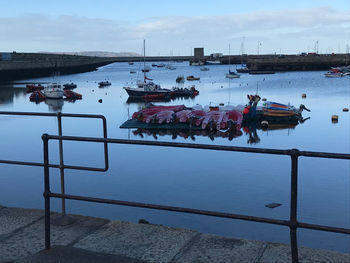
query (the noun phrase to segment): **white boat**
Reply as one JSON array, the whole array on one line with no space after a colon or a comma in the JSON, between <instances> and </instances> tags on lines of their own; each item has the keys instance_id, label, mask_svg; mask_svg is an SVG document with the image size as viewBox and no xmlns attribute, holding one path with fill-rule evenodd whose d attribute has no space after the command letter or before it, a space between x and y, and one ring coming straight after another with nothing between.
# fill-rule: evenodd
<instances>
[{"instance_id":1,"label":"white boat","mask_svg":"<svg viewBox=\"0 0 350 263\"><path fill-rule=\"evenodd\" d=\"M230 61L230 44L229 46L229 73L224 76L227 78L239 78L240 76L239 74L235 73L236 72L230 70L230 64L231 66Z\"/></svg>"},{"instance_id":2,"label":"white boat","mask_svg":"<svg viewBox=\"0 0 350 263\"><path fill-rule=\"evenodd\" d=\"M324 74L326 77L342 77L345 75L343 73L339 72L328 72Z\"/></svg>"},{"instance_id":3,"label":"white boat","mask_svg":"<svg viewBox=\"0 0 350 263\"><path fill-rule=\"evenodd\" d=\"M221 61L219 60L207 60L205 63L205 64L210 65L220 65L221 63Z\"/></svg>"},{"instance_id":4,"label":"white boat","mask_svg":"<svg viewBox=\"0 0 350 263\"><path fill-rule=\"evenodd\" d=\"M62 99L64 94L63 89L62 91L61 85L60 85L56 83L53 83L44 88L43 92L46 98L53 99Z\"/></svg>"}]
</instances>

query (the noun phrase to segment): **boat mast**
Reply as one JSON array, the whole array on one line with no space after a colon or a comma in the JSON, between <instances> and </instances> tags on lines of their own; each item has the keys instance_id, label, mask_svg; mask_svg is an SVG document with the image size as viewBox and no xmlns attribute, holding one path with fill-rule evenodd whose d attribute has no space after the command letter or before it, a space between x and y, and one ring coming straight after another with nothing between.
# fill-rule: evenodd
<instances>
[{"instance_id":1,"label":"boat mast","mask_svg":"<svg viewBox=\"0 0 350 263\"><path fill-rule=\"evenodd\" d=\"M230 43L229 46L229 74L230 72L230 64L231 66L230 61Z\"/></svg>"},{"instance_id":2,"label":"boat mast","mask_svg":"<svg viewBox=\"0 0 350 263\"><path fill-rule=\"evenodd\" d=\"M143 70L144 74L144 83L146 83L146 77L145 72L146 74L145 70L146 72L145 61L145 39L143 40L143 44L144 58L144 66Z\"/></svg>"}]
</instances>

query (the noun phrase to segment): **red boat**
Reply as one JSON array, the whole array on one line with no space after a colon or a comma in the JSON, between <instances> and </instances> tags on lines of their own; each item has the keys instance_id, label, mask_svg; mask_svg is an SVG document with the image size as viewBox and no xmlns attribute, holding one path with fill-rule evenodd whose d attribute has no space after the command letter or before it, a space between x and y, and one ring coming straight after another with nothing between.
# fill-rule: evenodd
<instances>
[{"instance_id":1,"label":"red boat","mask_svg":"<svg viewBox=\"0 0 350 263\"><path fill-rule=\"evenodd\" d=\"M40 101L45 100L46 97L45 96L40 90L35 90L30 96L30 101L36 101L36 102Z\"/></svg>"},{"instance_id":2,"label":"red boat","mask_svg":"<svg viewBox=\"0 0 350 263\"><path fill-rule=\"evenodd\" d=\"M40 84L37 85L33 84L28 84L26 85L27 91L27 93L29 93L34 91L43 90L44 88L45 87Z\"/></svg>"},{"instance_id":3,"label":"red boat","mask_svg":"<svg viewBox=\"0 0 350 263\"><path fill-rule=\"evenodd\" d=\"M81 99L82 99L82 95L78 93L74 92L71 90L64 90L64 96L68 99L74 100Z\"/></svg>"}]
</instances>

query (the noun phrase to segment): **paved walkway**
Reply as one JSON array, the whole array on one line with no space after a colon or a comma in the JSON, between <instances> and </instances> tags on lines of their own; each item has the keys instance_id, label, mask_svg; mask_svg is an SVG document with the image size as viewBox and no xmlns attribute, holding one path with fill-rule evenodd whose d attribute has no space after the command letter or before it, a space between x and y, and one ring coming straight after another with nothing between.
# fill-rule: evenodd
<instances>
[{"instance_id":1,"label":"paved walkway","mask_svg":"<svg viewBox=\"0 0 350 263\"><path fill-rule=\"evenodd\" d=\"M88 262L113 262L128 263L132 262L181 263L194 262L198 263L227 262L291 262L290 249L289 245L274 243L222 237L218 236L200 233L196 231L149 224L139 224L75 215L69 215L70 220L60 220L60 214L52 213L51 241L53 248L48 251L44 250L44 212L41 210L0 207L0 262L14 262L18 263L41 262ZM350 262L350 254L345 254L308 248L299 248L299 262Z\"/></svg>"}]
</instances>

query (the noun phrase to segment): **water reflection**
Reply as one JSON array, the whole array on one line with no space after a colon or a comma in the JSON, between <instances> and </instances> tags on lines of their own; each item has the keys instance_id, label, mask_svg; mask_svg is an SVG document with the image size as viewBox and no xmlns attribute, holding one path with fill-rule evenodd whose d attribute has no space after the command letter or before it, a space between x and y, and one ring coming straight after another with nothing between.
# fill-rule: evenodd
<instances>
[{"instance_id":1,"label":"water reflection","mask_svg":"<svg viewBox=\"0 0 350 263\"><path fill-rule=\"evenodd\" d=\"M215 131L205 130L193 130L163 129L146 129L140 128L138 129L133 131L134 136L141 136L139 137L143 138L146 136L153 136L154 139L158 139L158 136L171 136L173 140L179 137L186 139L190 139L195 142L196 138L196 137L200 136L209 137L213 142L215 138L227 138L231 141L233 139L242 135L243 133L240 131L221 131L213 130Z\"/></svg>"},{"instance_id":2,"label":"water reflection","mask_svg":"<svg viewBox=\"0 0 350 263\"><path fill-rule=\"evenodd\" d=\"M56 112L62 111L63 103L64 105L64 100L62 99L45 99L45 104L47 104L49 109L49 111Z\"/></svg>"},{"instance_id":3,"label":"water reflection","mask_svg":"<svg viewBox=\"0 0 350 263\"><path fill-rule=\"evenodd\" d=\"M23 87L15 87L13 83L10 83L6 84L1 84L0 87L0 104L13 104L14 102L14 98L20 96L25 96L26 94L26 89Z\"/></svg>"}]
</instances>

